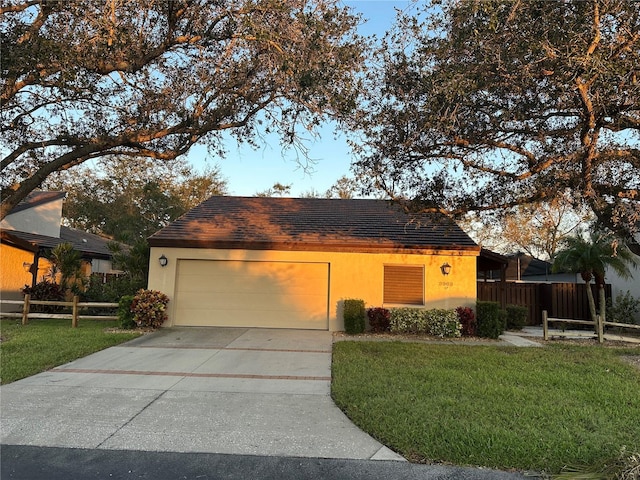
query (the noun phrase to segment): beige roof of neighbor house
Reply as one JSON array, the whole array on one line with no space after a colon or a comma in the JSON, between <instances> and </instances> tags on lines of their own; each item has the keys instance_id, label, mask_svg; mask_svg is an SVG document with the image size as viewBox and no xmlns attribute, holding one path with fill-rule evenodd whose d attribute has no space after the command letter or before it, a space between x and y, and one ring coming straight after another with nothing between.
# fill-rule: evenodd
<instances>
[{"instance_id":1,"label":"beige roof of neighbor house","mask_svg":"<svg viewBox=\"0 0 640 480\"><path fill-rule=\"evenodd\" d=\"M407 253L438 250L467 250L479 252L481 248L446 215L412 215L405 212L397 205L386 200L249 197L213 196L149 238L150 245L154 247L219 248L270 250L295 250L373 252L403 252Z\"/></svg>"}]
</instances>

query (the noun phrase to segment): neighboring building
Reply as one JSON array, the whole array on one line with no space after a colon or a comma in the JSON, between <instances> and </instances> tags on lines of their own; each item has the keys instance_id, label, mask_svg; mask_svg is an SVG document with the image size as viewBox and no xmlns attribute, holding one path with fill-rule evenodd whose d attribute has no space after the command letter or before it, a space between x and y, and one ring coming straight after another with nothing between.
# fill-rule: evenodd
<instances>
[{"instance_id":1,"label":"neighboring building","mask_svg":"<svg viewBox=\"0 0 640 480\"><path fill-rule=\"evenodd\" d=\"M34 191L5 217L0 224L0 293L3 299L21 299L20 290L26 285L32 285L41 280L49 271L49 264L43 254L62 243L71 243L77 251L81 252L83 260L83 273L87 275L94 273L118 273L112 269L111 254L107 247L109 240L96 235L69 228L61 225L62 215L62 203L66 195L62 192Z\"/></svg>"},{"instance_id":2,"label":"neighboring building","mask_svg":"<svg viewBox=\"0 0 640 480\"><path fill-rule=\"evenodd\" d=\"M505 281L528 282L535 282L533 283L546 282L564 283L567 282L574 283L578 280L576 274L558 273L552 273L552 263L529 256L521 252L504 255L508 262L505 272ZM485 275L487 280L500 280L500 272L497 270L492 270Z\"/></svg>"},{"instance_id":3,"label":"neighboring building","mask_svg":"<svg viewBox=\"0 0 640 480\"><path fill-rule=\"evenodd\" d=\"M149 238L151 249L149 288L162 291L170 297L168 325L200 326L204 325L317 329L334 331L343 329L342 301L351 298L363 299L368 307L410 306L428 308L474 307L476 300L476 262L481 249L447 216L411 216L400 210L398 206L382 200L297 198L259 198L216 196L207 200Z\"/></svg>"}]
</instances>

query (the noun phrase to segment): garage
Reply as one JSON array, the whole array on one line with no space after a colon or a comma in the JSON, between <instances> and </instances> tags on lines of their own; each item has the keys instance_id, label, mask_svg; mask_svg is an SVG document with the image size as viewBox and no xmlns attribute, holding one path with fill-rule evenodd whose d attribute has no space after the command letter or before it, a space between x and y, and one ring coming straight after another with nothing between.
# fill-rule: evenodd
<instances>
[{"instance_id":1,"label":"garage","mask_svg":"<svg viewBox=\"0 0 640 480\"><path fill-rule=\"evenodd\" d=\"M178 261L176 271L175 310L175 325L188 326L222 326L313 329L328 330L329 263L225 260L191 260L183 259Z\"/></svg>"}]
</instances>

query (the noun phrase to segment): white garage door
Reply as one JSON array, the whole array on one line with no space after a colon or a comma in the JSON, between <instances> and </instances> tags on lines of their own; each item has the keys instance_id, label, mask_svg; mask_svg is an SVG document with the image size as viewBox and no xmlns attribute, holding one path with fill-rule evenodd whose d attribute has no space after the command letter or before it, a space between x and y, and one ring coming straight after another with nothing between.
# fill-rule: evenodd
<instances>
[{"instance_id":1,"label":"white garage door","mask_svg":"<svg viewBox=\"0 0 640 480\"><path fill-rule=\"evenodd\" d=\"M328 264L322 263L179 260L177 267L174 325L193 326L232 326L277 328L328 329Z\"/></svg>"}]
</instances>

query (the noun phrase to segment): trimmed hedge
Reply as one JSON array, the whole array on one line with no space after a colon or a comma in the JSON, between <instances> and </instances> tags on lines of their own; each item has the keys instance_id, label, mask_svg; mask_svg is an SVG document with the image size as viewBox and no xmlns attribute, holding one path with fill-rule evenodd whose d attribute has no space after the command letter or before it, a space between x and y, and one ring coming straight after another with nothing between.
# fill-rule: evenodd
<instances>
[{"instance_id":1,"label":"trimmed hedge","mask_svg":"<svg viewBox=\"0 0 640 480\"><path fill-rule=\"evenodd\" d=\"M505 328L506 313L501 314L501 312L498 302L478 301L476 305L477 329L477 334L481 337L497 339L503 332Z\"/></svg>"},{"instance_id":2,"label":"trimmed hedge","mask_svg":"<svg viewBox=\"0 0 640 480\"><path fill-rule=\"evenodd\" d=\"M506 328L514 330L521 330L526 324L527 319L528 315L528 310L525 306L512 305L508 305L506 308L507 324Z\"/></svg>"},{"instance_id":3,"label":"trimmed hedge","mask_svg":"<svg viewBox=\"0 0 640 480\"><path fill-rule=\"evenodd\" d=\"M365 329L366 319L365 305L364 300L356 299L344 299L344 312L343 314L345 331L349 334L354 334L363 333Z\"/></svg>"},{"instance_id":4,"label":"trimmed hedge","mask_svg":"<svg viewBox=\"0 0 640 480\"><path fill-rule=\"evenodd\" d=\"M437 309L423 309L406 307L404 308L395 308L390 310L390 331L398 333L426 334L441 337L457 337L461 336L461 325L455 310Z\"/></svg>"}]
</instances>

